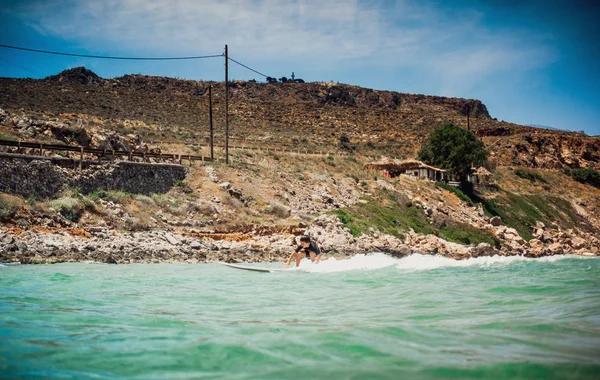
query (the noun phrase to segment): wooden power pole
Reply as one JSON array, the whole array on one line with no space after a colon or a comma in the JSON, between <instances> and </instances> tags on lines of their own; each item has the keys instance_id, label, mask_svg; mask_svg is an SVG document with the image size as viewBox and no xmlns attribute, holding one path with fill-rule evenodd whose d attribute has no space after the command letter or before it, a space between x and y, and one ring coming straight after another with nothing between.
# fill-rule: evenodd
<instances>
[{"instance_id":1,"label":"wooden power pole","mask_svg":"<svg viewBox=\"0 0 600 380\"><path fill-rule=\"evenodd\" d=\"M209 108L210 130L210 153L211 161L215 160L214 159L214 144L213 123L213 117L212 96L212 85L209 85Z\"/></svg>"},{"instance_id":2,"label":"wooden power pole","mask_svg":"<svg viewBox=\"0 0 600 380\"><path fill-rule=\"evenodd\" d=\"M470 130L470 110L467 114L467 129Z\"/></svg>"},{"instance_id":3,"label":"wooden power pole","mask_svg":"<svg viewBox=\"0 0 600 380\"><path fill-rule=\"evenodd\" d=\"M225 131L226 137L225 144L226 164L229 165L229 116L228 112L229 94L228 71L228 48L226 43L225 48L225 105Z\"/></svg>"}]
</instances>

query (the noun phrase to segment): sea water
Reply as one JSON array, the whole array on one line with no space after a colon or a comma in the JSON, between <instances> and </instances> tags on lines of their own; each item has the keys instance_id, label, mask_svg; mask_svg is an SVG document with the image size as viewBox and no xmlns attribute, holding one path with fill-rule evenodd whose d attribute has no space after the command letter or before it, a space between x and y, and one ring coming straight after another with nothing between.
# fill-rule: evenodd
<instances>
[{"instance_id":1,"label":"sea water","mask_svg":"<svg viewBox=\"0 0 600 380\"><path fill-rule=\"evenodd\" d=\"M468 379L596 379L600 378L600 258L561 256L538 259L495 257L457 261L439 257L415 255L398 260L379 253L342 260L331 260L288 272L265 273L242 271L216 264L151 264L117 265L96 264L14 265L0 267L0 378L153 379Z\"/></svg>"}]
</instances>

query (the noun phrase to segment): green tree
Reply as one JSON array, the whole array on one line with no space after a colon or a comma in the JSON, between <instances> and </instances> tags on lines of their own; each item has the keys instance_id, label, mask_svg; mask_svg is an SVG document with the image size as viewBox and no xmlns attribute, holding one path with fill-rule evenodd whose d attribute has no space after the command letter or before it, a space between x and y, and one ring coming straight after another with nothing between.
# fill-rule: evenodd
<instances>
[{"instance_id":1,"label":"green tree","mask_svg":"<svg viewBox=\"0 0 600 380\"><path fill-rule=\"evenodd\" d=\"M483 144L472 131L467 130L451 123L447 123L431 133L419 152L419 159L427 164L445 169L452 175L458 178L463 186L466 185L466 180L471 171L472 165L477 166L483 165L487 160L488 152Z\"/></svg>"},{"instance_id":2,"label":"green tree","mask_svg":"<svg viewBox=\"0 0 600 380\"><path fill-rule=\"evenodd\" d=\"M580 169L575 169L571 171L573 178L577 181L582 183L591 185L595 187L600 188L600 173L594 169L588 168L584 168Z\"/></svg>"}]
</instances>

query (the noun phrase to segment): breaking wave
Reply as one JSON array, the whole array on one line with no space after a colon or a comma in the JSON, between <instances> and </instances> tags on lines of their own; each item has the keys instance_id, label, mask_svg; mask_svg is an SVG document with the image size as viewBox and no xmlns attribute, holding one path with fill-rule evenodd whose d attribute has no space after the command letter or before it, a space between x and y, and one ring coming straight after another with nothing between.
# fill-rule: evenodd
<instances>
[{"instance_id":1,"label":"breaking wave","mask_svg":"<svg viewBox=\"0 0 600 380\"><path fill-rule=\"evenodd\" d=\"M537 258L529 258L521 256L496 256L471 258L464 260L457 260L445 257L429 255L415 254L402 258L394 258L388 255L381 253L373 253L369 254L359 254L347 259L338 259L331 258L318 264L312 264L309 259L304 259L301 263L299 268L289 269L294 271L298 270L313 273L323 273L340 272L356 270L374 270L392 266L398 269L405 270L429 270L441 268L464 267L478 266L483 267L489 267L501 265L507 265L524 262L553 262L565 259L593 259L593 257L589 257L574 255L560 255Z\"/></svg>"},{"instance_id":2,"label":"breaking wave","mask_svg":"<svg viewBox=\"0 0 600 380\"><path fill-rule=\"evenodd\" d=\"M8 262L4 263L0 263L0 267L6 267L20 265L22 264L19 262Z\"/></svg>"},{"instance_id":3,"label":"breaking wave","mask_svg":"<svg viewBox=\"0 0 600 380\"><path fill-rule=\"evenodd\" d=\"M369 254L358 254L350 258L338 260L334 258L332 258L322 261L318 264L314 264L307 260L306 259L302 261L298 270L314 273L322 273L341 272L355 270L372 270L392 266L398 263L399 260L383 253L373 253Z\"/></svg>"},{"instance_id":4,"label":"breaking wave","mask_svg":"<svg viewBox=\"0 0 600 380\"><path fill-rule=\"evenodd\" d=\"M529 258L522 256L496 256L471 258L464 260L457 260L440 256L414 254L398 260L396 268L406 270L428 270L449 267L469 267L474 266L487 267L525 262L553 262L565 259L589 259L593 257L589 257L574 255L562 255L550 256L539 258Z\"/></svg>"}]
</instances>

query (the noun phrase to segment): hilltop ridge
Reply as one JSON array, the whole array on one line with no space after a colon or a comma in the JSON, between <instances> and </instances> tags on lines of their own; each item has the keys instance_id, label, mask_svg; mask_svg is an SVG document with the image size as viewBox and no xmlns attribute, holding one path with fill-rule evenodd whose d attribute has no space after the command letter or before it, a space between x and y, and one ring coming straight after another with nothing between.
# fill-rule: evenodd
<instances>
[{"instance_id":1,"label":"hilltop ridge","mask_svg":"<svg viewBox=\"0 0 600 380\"><path fill-rule=\"evenodd\" d=\"M343 138L345 148L362 154L390 155L405 158L413 158L429 132L447 121L473 129L490 148L493 160L500 165L519 165L544 168L575 167L597 167L600 160L600 141L596 138L573 132L545 130L497 120L491 117L485 104L479 100L385 91L329 82L295 83L262 83L235 80L230 83L230 128L232 140L276 147L300 145L308 149L338 149ZM70 114L95 119L116 132L135 132L146 140L160 143L206 144L209 135L208 88L213 87L214 124L218 141L223 140L224 120L224 83L134 74L113 78L102 78L86 68L77 67L40 80L0 78L0 107L10 111L21 110L66 118ZM138 129L124 128L131 122L140 122Z\"/></svg>"}]
</instances>

